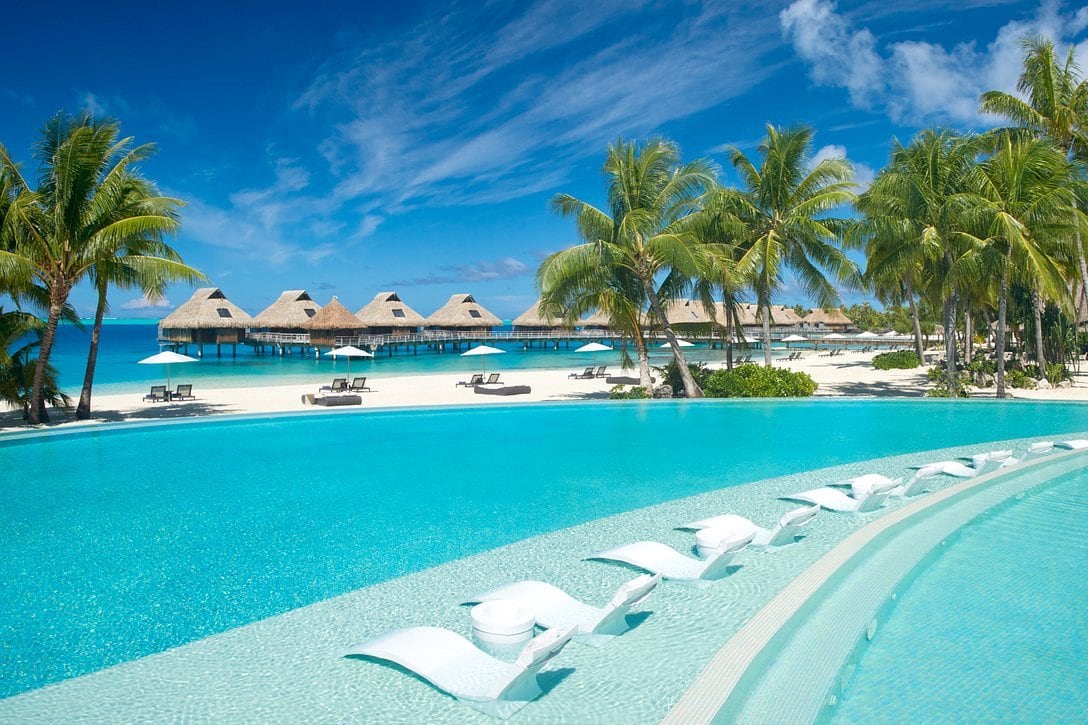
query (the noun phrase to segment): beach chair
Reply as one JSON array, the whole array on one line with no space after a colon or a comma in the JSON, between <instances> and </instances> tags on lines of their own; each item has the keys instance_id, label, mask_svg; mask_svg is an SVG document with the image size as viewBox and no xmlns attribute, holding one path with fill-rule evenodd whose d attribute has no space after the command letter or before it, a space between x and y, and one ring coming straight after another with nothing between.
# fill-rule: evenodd
<instances>
[{"instance_id":1,"label":"beach chair","mask_svg":"<svg viewBox=\"0 0 1088 725\"><path fill-rule=\"evenodd\" d=\"M489 376L485 384L490 385L496 384L500 384L500 373L493 373L489 375Z\"/></svg>"},{"instance_id":2,"label":"beach chair","mask_svg":"<svg viewBox=\"0 0 1088 725\"><path fill-rule=\"evenodd\" d=\"M893 479L881 474L865 474L828 485L835 487L847 487L851 489L851 494L854 498L861 499L870 494L874 487L882 487L889 483L895 485L888 493L890 497L901 498L908 498L925 492L929 480L941 473L936 467L925 467L918 469L905 483L900 479Z\"/></svg>"},{"instance_id":3,"label":"beach chair","mask_svg":"<svg viewBox=\"0 0 1088 725\"><path fill-rule=\"evenodd\" d=\"M468 381L463 381L457 382L455 386L474 386L479 385L483 383L483 374L473 374Z\"/></svg>"},{"instance_id":4,"label":"beach chair","mask_svg":"<svg viewBox=\"0 0 1088 725\"><path fill-rule=\"evenodd\" d=\"M579 601L557 587L544 582L528 580L505 585L468 599L462 604L470 604L494 600L514 600L532 611L537 625L547 629L558 628L574 628L574 638L581 643L597 647L628 630L626 615L632 608L644 601L661 579L659 575L642 575L622 585L606 606L598 608Z\"/></svg>"},{"instance_id":5,"label":"beach chair","mask_svg":"<svg viewBox=\"0 0 1088 725\"><path fill-rule=\"evenodd\" d=\"M654 574L659 574L666 579L680 581L713 581L725 577L729 572L729 565L737 553L754 540L755 532L747 532L735 538L723 539L705 560L689 557L662 543L651 541L642 541L617 547L585 558L589 560L618 561Z\"/></svg>"},{"instance_id":6,"label":"beach chair","mask_svg":"<svg viewBox=\"0 0 1088 725\"><path fill-rule=\"evenodd\" d=\"M607 366L599 366L594 376L597 378L607 377L608 375L607 370Z\"/></svg>"},{"instance_id":7,"label":"beach chair","mask_svg":"<svg viewBox=\"0 0 1088 725\"><path fill-rule=\"evenodd\" d=\"M343 656L363 656L391 662L411 672L471 707L494 717L508 718L543 693L537 679L538 672L569 643L574 634L575 627L549 629L528 642L513 663L505 662L486 654L462 636L449 630L435 627L414 627L395 630L347 649Z\"/></svg>"},{"instance_id":8,"label":"beach chair","mask_svg":"<svg viewBox=\"0 0 1088 725\"><path fill-rule=\"evenodd\" d=\"M166 402L168 399L168 395L165 384L160 386L152 386L148 395L143 396L143 401L156 402Z\"/></svg>"},{"instance_id":9,"label":"beach chair","mask_svg":"<svg viewBox=\"0 0 1088 725\"><path fill-rule=\"evenodd\" d=\"M821 508L817 505L812 506L796 509L782 516L777 525L773 530L760 527L747 518L733 514L726 514L703 519L676 528L680 530L710 530L721 533L723 538L733 538L749 533L755 533L751 545L757 547L781 547L795 542L798 529L813 519Z\"/></svg>"},{"instance_id":10,"label":"beach chair","mask_svg":"<svg viewBox=\"0 0 1088 725\"><path fill-rule=\"evenodd\" d=\"M331 384L327 386L323 386L319 388L319 392L323 391L336 392L345 392L347 389L347 382L346 378L338 378L333 380Z\"/></svg>"},{"instance_id":11,"label":"beach chair","mask_svg":"<svg viewBox=\"0 0 1088 725\"><path fill-rule=\"evenodd\" d=\"M569 374L567 378L584 379L590 379L595 377L595 369L593 366L589 366L581 373L574 372Z\"/></svg>"},{"instance_id":12,"label":"beach chair","mask_svg":"<svg viewBox=\"0 0 1088 725\"><path fill-rule=\"evenodd\" d=\"M874 511L882 507L893 490L901 484L901 479L889 479L882 483L875 483L862 495L856 498L851 496L836 488L824 487L792 495L779 497L786 500L798 500L806 503L819 505L823 508L836 512L867 513Z\"/></svg>"},{"instance_id":13,"label":"beach chair","mask_svg":"<svg viewBox=\"0 0 1088 725\"><path fill-rule=\"evenodd\" d=\"M172 400L195 400L196 398L192 394L192 384L179 384L177 387L175 392L170 395Z\"/></svg>"},{"instance_id":14,"label":"beach chair","mask_svg":"<svg viewBox=\"0 0 1088 725\"><path fill-rule=\"evenodd\" d=\"M366 385L367 377L355 377L347 391L352 392L361 392L365 391L370 392L371 388Z\"/></svg>"}]
</instances>

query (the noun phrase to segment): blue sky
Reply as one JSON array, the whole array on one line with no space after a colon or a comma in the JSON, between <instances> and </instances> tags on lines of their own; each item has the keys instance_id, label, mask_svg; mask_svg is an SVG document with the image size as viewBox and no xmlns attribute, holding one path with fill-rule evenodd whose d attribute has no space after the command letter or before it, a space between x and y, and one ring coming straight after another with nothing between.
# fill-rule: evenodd
<instances>
[{"instance_id":1,"label":"blue sky","mask_svg":"<svg viewBox=\"0 0 1088 725\"><path fill-rule=\"evenodd\" d=\"M160 152L143 169L164 191L188 202L176 248L242 307L255 315L284 289L305 288L322 303L335 294L354 311L381 290L393 289L425 316L456 292L470 292L499 315L511 318L534 301L533 273L543 255L575 243L572 224L551 214L547 201L558 191L599 203L604 149L618 137L666 136L679 142L686 158L705 156L725 166L724 146L753 152L767 123L813 125L819 156L846 155L864 184L884 162L892 136L905 139L927 124L979 129L992 123L976 114L978 93L993 88L1013 91L1020 68L1019 38L1029 31L1046 35L1088 57L1088 10L1072 4L978 0L735 2L642 2L631 0L426 3L238 1L229 3L52 5L47 23L33 4L5 9L5 51L20 70L0 77L0 142L25 161L43 121L58 110L113 115L138 142L156 141ZM137 294L116 290L111 297L114 315L162 315ZM92 294L79 288L72 299L83 313L93 308ZM179 286L168 294L169 307L182 303L191 291ZM781 302L806 301L787 286Z\"/></svg>"}]
</instances>

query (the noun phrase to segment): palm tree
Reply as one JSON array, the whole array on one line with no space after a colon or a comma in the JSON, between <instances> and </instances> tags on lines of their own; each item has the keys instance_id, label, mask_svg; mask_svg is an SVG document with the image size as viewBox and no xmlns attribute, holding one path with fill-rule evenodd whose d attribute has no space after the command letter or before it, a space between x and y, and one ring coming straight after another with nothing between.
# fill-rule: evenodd
<instances>
[{"instance_id":1,"label":"palm tree","mask_svg":"<svg viewBox=\"0 0 1088 725\"><path fill-rule=\"evenodd\" d=\"M174 218L142 208L121 214L117 206L125 201L116 194L131 165L148 153L146 147L131 148L131 139L118 140L119 128L116 121L95 121L89 114L77 119L59 113L46 124L33 153L39 164L39 182L36 189L29 184L4 147L0 145L0 165L12 179L17 193L9 208L0 233L5 241L0 252L0 274L22 288L37 285L47 291L47 316L38 353L39 364L35 367L29 416L31 424L46 421L42 390L58 326L73 286L86 279L107 256L106 249L122 247L121 240L170 232L177 224Z\"/></svg>"},{"instance_id":2,"label":"palm tree","mask_svg":"<svg viewBox=\"0 0 1088 725\"><path fill-rule=\"evenodd\" d=\"M24 419L30 419L32 381L40 362L33 357L34 350L40 343L42 324L38 318L20 310L6 312L0 307L0 402L22 409ZM70 406L70 399L61 391L57 382L57 371L50 366L45 370L43 396L45 401L54 406L65 407Z\"/></svg>"},{"instance_id":3,"label":"palm tree","mask_svg":"<svg viewBox=\"0 0 1088 725\"><path fill-rule=\"evenodd\" d=\"M976 160L981 150L978 139L935 130L925 130L906 147L894 141L890 161L867 192L860 196L857 206L865 215L858 234L867 239L870 266L867 273L871 279L885 279L898 273L911 288L910 300L918 291L942 306L945 332L947 376L950 388L954 384L956 369L955 323L957 318L958 290L949 278L949 271L963 252L964 242L956 235L965 229L965 209L977 184L974 180L978 173ZM920 336L920 326L915 312L916 336Z\"/></svg>"},{"instance_id":4,"label":"palm tree","mask_svg":"<svg viewBox=\"0 0 1088 725\"><path fill-rule=\"evenodd\" d=\"M554 297L551 286L562 280L578 279L593 280L595 285L580 285L585 290L606 289L627 299L610 301L609 315L622 308L629 316L645 302L651 318L663 330L678 366L687 397L702 397L702 391L694 380L667 317L657 286L657 277L674 272L687 277L698 273L701 251L682 221L693 212L700 196L714 181L712 168L704 160L681 164L677 147L666 140L651 140L641 147L621 140L610 146L603 170L607 180L608 213L565 193L557 195L551 204L557 213L574 218L583 243L549 256L537 273L543 299ZM641 328L631 320L629 329Z\"/></svg>"},{"instance_id":5,"label":"palm tree","mask_svg":"<svg viewBox=\"0 0 1088 725\"><path fill-rule=\"evenodd\" d=\"M999 91L988 91L981 96L980 110L1003 117L1034 134L1051 140L1069 161L1088 158L1088 79L1082 78L1074 58L1074 49L1070 48L1064 64L1059 61L1052 41L1038 36L1027 36L1021 42L1024 52L1024 68L1016 87L1025 98ZM1072 230L1082 292L1080 299L1088 294L1088 270L1080 232L1080 224L1073 222ZM1039 329L1037 343L1042 367L1041 333ZM1036 299L1037 324L1041 317L1040 302ZM1071 213L1077 215L1078 211L1075 205Z\"/></svg>"},{"instance_id":6,"label":"palm tree","mask_svg":"<svg viewBox=\"0 0 1088 725\"><path fill-rule=\"evenodd\" d=\"M962 233L970 247L953 268L953 275L976 279L999 277L998 308L998 324L996 333L997 397L1005 398L1005 343L1009 289L1012 278L1019 275L1038 282L1044 293L1059 296L1064 293L1064 278L1053 254L1068 234L1072 218L1074 174L1063 153L1046 139L1018 137L1004 133L995 153L981 165L977 200L968 213L977 223L980 234Z\"/></svg>"},{"instance_id":7,"label":"palm tree","mask_svg":"<svg viewBox=\"0 0 1088 725\"><path fill-rule=\"evenodd\" d=\"M746 250L739 263L744 268L753 270L759 309L762 318L765 365L771 366L770 329L772 297L780 287L785 270L792 271L805 292L821 307L832 307L838 302L838 291L825 275L829 271L842 283L854 284L858 269L841 250L841 240L849 225L848 220L825 216L831 211L854 202L852 168L844 158L826 159L811 167L813 131L805 126L784 130L768 125L766 138L758 149L763 157L759 168L739 149L731 149L731 160L746 188L730 195L729 210L746 229Z\"/></svg>"},{"instance_id":8,"label":"palm tree","mask_svg":"<svg viewBox=\"0 0 1088 725\"><path fill-rule=\"evenodd\" d=\"M130 235L119 234L104 234L94 253L96 260L90 274L97 296L97 302L81 395L76 410L77 419L90 419L92 389L102 323L108 304L108 289L111 284L117 287L141 290L147 299L162 298L170 282L191 281L206 279L202 274L184 264L177 252L161 240L164 231L177 229L178 224L177 209L183 204L179 200L159 196L153 183L127 172L115 178L108 178L103 187L116 181L116 188L108 191L116 199L114 213L118 219L154 218L160 222ZM150 145L141 147L150 152Z\"/></svg>"}]
</instances>

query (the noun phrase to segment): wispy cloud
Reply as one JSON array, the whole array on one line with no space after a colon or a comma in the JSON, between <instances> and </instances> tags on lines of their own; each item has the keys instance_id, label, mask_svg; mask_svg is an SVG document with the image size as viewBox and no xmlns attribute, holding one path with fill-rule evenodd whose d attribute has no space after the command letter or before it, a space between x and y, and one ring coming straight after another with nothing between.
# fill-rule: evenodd
<instances>
[{"instance_id":1,"label":"wispy cloud","mask_svg":"<svg viewBox=\"0 0 1088 725\"><path fill-rule=\"evenodd\" d=\"M441 267L437 273L421 277L388 281L383 286L394 287L401 287L448 284L458 282L479 282L518 278L530 274L532 270L525 263L511 257L490 262L482 261L472 264Z\"/></svg>"},{"instance_id":2,"label":"wispy cloud","mask_svg":"<svg viewBox=\"0 0 1088 725\"><path fill-rule=\"evenodd\" d=\"M822 147L815 152L810 160L810 168L814 168L818 164L825 159L838 158L847 160L854 169L854 181L857 187L855 191L859 193L867 189L872 183L875 177L875 170L866 164L849 159L846 148L842 145L830 144Z\"/></svg>"},{"instance_id":3,"label":"wispy cloud","mask_svg":"<svg viewBox=\"0 0 1088 725\"><path fill-rule=\"evenodd\" d=\"M173 307L171 303L165 296L157 298L150 298L146 295L129 300L118 306L125 310L143 310L168 308Z\"/></svg>"},{"instance_id":4,"label":"wispy cloud","mask_svg":"<svg viewBox=\"0 0 1088 725\"><path fill-rule=\"evenodd\" d=\"M1063 45L1071 44L1088 25L1088 13L1083 7L1072 13L1063 13L1058 2L1043 0L1034 17L1026 21L1014 20L1001 27L991 42L981 49L972 42L948 47L932 42L904 41L881 45L869 28L860 27L840 12L832 0L797 0L779 14L783 34L809 68L812 79L818 85L846 88L855 107L883 109L894 122L916 125L935 122L952 122L978 127L992 126L995 120L978 113L980 93L993 89L1014 92L1022 66L1021 39L1028 34L1037 34ZM1088 39L1076 45L1077 57L1088 58ZM975 2L978 7L999 3Z\"/></svg>"}]
</instances>

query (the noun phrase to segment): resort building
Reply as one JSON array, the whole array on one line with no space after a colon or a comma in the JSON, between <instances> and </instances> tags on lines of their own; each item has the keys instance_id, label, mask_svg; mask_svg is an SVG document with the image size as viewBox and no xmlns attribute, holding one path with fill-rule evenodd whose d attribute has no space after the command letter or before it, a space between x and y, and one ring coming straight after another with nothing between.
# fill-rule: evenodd
<instances>
[{"instance_id":1,"label":"resort building","mask_svg":"<svg viewBox=\"0 0 1088 725\"><path fill-rule=\"evenodd\" d=\"M330 302L324 306L308 321L307 328L310 332L310 343L314 346L323 346L334 347L338 346L337 338L362 335L364 325L360 319L354 315L334 296Z\"/></svg>"},{"instance_id":2,"label":"resort building","mask_svg":"<svg viewBox=\"0 0 1088 725\"><path fill-rule=\"evenodd\" d=\"M561 319L544 316L540 309L540 301L538 300L528 309L514 319L512 323L514 329L520 331L527 331L561 333L569 330L569 326L565 325Z\"/></svg>"},{"instance_id":3,"label":"resort building","mask_svg":"<svg viewBox=\"0 0 1088 725\"><path fill-rule=\"evenodd\" d=\"M595 310L592 314L584 318L579 322L578 327L587 330L609 330L613 328L609 316L599 310Z\"/></svg>"},{"instance_id":4,"label":"resort building","mask_svg":"<svg viewBox=\"0 0 1088 725\"><path fill-rule=\"evenodd\" d=\"M322 307L307 294L306 290L291 290L283 292L275 302L254 317L255 327L277 332L294 333L304 333L310 321Z\"/></svg>"},{"instance_id":5,"label":"resort building","mask_svg":"<svg viewBox=\"0 0 1088 725\"><path fill-rule=\"evenodd\" d=\"M362 322L367 334L378 335L406 335L416 332L425 322L422 316L403 302L395 292L379 292L372 301L360 309L355 315Z\"/></svg>"},{"instance_id":6,"label":"resort building","mask_svg":"<svg viewBox=\"0 0 1088 725\"><path fill-rule=\"evenodd\" d=\"M700 300L678 299L665 302L665 315L669 324L678 334L690 336L709 336L715 327L721 327L724 323L724 316L718 316L718 310L712 310L718 319L712 319L711 314Z\"/></svg>"},{"instance_id":7,"label":"resort building","mask_svg":"<svg viewBox=\"0 0 1088 725\"><path fill-rule=\"evenodd\" d=\"M228 344L232 346L232 355L236 353L236 346L243 340L246 328L254 326L255 320L250 315L228 300L219 288L200 288L193 293L192 297L159 323L158 337L160 341L185 345L198 344L198 354L202 355L204 344L216 344L217 354L221 354L221 345Z\"/></svg>"},{"instance_id":8,"label":"resort building","mask_svg":"<svg viewBox=\"0 0 1088 725\"><path fill-rule=\"evenodd\" d=\"M470 331L475 332L490 331L495 327L502 326L502 320L478 304L471 294L453 294L446 304L425 319L424 323L427 328L457 331Z\"/></svg>"},{"instance_id":9,"label":"resort building","mask_svg":"<svg viewBox=\"0 0 1088 725\"><path fill-rule=\"evenodd\" d=\"M822 329L841 332L845 331L853 326L853 322L844 314L840 308L834 308L829 310L821 309L816 309L811 312L802 319L803 326L816 329Z\"/></svg>"}]
</instances>

